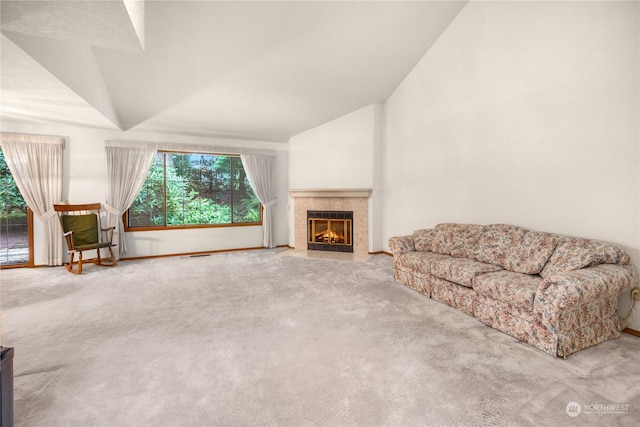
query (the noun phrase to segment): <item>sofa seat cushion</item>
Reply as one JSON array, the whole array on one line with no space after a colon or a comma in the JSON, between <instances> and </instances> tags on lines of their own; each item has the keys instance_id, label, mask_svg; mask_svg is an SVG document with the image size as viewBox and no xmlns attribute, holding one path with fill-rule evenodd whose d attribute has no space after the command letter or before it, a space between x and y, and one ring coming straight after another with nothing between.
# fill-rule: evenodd
<instances>
[{"instance_id":1,"label":"sofa seat cushion","mask_svg":"<svg viewBox=\"0 0 640 427\"><path fill-rule=\"evenodd\" d=\"M436 277L467 287L472 287L472 282L475 277L488 273L502 270L500 267L466 258L459 258L451 257L434 260L431 264L431 274Z\"/></svg>"},{"instance_id":2,"label":"sofa seat cushion","mask_svg":"<svg viewBox=\"0 0 640 427\"><path fill-rule=\"evenodd\" d=\"M477 293L512 305L526 310L532 313L533 309L535 296L539 285L543 279L538 275L531 275L512 272L504 270L499 272L491 273L476 277L473 281L473 288Z\"/></svg>"},{"instance_id":3,"label":"sofa seat cushion","mask_svg":"<svg viewBox=\"0 0 640 427\"><path fill-rule=\"evenodd\" d=\"M409 252L397 256L395 261L398 266L402 267L425 274L430 274L431 269L431 265L434 261L449 258L451 256L432 252Z\"/></svg>"}]
</instances>

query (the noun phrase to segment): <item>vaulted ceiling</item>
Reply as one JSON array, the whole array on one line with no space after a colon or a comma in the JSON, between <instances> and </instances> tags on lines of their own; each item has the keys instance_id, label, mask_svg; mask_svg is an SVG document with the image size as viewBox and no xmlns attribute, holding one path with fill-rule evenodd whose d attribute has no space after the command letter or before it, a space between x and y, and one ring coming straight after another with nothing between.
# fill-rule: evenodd
<instances>
[{"instance_id":1,"label":"vaulted ceiling","mask_svg":"<svg viewBox=\"0 0 640 427\"><path fill-rule=\"evenodd\" d=\"M80 126L286 142L289 137L370 104L385 101L465 5L467 1L287 1L283 2L205 1L1 1L1 82L0 119L5 122L61 123Z\"/></svg>"}]
</instances>

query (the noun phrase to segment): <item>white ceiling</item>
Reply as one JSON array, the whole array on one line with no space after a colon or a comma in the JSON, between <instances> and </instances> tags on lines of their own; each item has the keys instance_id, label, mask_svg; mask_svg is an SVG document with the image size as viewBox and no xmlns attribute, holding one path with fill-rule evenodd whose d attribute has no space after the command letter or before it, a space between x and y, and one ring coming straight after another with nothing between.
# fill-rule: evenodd
<instances>
[{"instance_id":1,"label":"white ceiling","mask_svg":"<svg viewBox=\"0 0 640 427\"><path fill-rule=\"evenodd\" d=\"M43 123L61 123L102 128L160 132L286 142L289 137L370 104L385 101L455 17L467 1L287 1L283 2L157 1L1 1L1 120Z\"/></svg>"}]
</instances>

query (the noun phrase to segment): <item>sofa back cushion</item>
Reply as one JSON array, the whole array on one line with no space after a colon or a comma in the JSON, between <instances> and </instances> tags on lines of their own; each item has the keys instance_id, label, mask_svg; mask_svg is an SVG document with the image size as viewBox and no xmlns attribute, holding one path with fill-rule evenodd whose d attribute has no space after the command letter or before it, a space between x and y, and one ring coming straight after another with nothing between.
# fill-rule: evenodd
<instances>
[{"instance_id":1,"label":"sofa back cushion","mask_svg":"<svg viewBox=\"0 0 640 427\"><path fill-rule=\"evenodd\" d=\"M485 227L476 249L475 254L475 259L479 261L500 266L509 270L509 264L507 261L507 256L513 247L521 243L528 230L524 228L516 226L504 224L492 224Z\"/></svg>"},{"instance_id":2,"label":"sofa back cushion","mask_svg":"<svg viewBox=\"0 0 640 427\"><path fill-rule=\"evenodd\" d=\"M442 223L435 226L432 232L432 251L439 253L452 255L458 257L474 258L475 251L485 226L470 224Z\"/></svg>"},{"instance_id":3,"label":"sofa back cushion","mask_svg":"<svg viewBox=\"0 0 640 427\"><path fill-rule=\"evenodd\" d=\"M504 268L513 272L527 274L539 274L545 266L555 249L557 237L553 234L540 232L530 232L524 235L520 241L511 246L507 253Z\"/></svg>"},{"instance_id":4,"label":"sofa back cushion","mask_svg":"<svg viewBox=\"0 0 640 427\"><path fill-rule=\"evenodd\" d=\"M425 252L432 251L432 239L433 241L432 233L432 229L421 229L414 231L412 236L414 244L415 250L419 252Z\"/></svg>"},{"instance_id":5,"label":"sofa back cushion","mask_svg":"<svg viewBox=\"0 0 640 427\"><path fill-rule=\"evenodd\" d=\"M553 275L602 264L629 264L631 258L625 252L613 245L595 240L576 237L556 236L558 242L557 247L540 273L543 278Z\"/></svg>"}]
</instances>

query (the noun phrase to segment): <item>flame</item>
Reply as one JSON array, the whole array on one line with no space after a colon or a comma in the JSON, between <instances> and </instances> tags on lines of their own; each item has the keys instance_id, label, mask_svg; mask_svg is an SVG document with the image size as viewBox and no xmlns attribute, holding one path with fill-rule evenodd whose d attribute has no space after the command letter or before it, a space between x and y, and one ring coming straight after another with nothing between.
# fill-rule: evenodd
<instances>
[{"instance_id":1,"label":"flame","mask_svg":"<svg viewBox=\"0 0 640 427\"><path fill-rule=\"evenodd\" d=\"M319 233L315 236L316 241L344 241L344 235L340 234L337 233L332 230L326 230L326 231Z\"/></svg>"}]
</instances>

